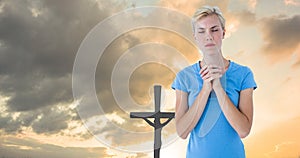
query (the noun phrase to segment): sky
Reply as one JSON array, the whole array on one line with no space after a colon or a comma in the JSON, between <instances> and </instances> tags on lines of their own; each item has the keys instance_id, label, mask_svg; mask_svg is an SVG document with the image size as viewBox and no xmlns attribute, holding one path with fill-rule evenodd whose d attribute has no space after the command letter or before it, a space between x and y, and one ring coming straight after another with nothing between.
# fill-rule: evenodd
<instances>
[{"instance_id":1,"label":"sky","mask_svg":"<svg viewBox=\"0 0 300 158\"><path fill-rule=\"evenodd\" d=\"M141 119L129 119L129 112L153 111L153 85L158 84L162 85L162 111L175 112L175 93L170 87L177 72L185 67L198 61L202 58L193 41L190 19L196 9L204 5L217 5L222 11L226 20L226 33L222 49L223 55L232 61L249 67L253 71L258 87L254 92L254 119L250 135L243 140L248 158L300 158L300 99L299 95L300 61L300 0L279 0L275 1L263 0L182 0L175 1L167 0L68 0L0 0L0 157L19 158L38 158L42 155L46 158L153 158L153 129ZM162 131L163 148L161 150L161 157L171 157L180 158L185 157L187 140L182 140L176 135L174 119ZM94 47L85 47L85 44L90 44Z\"/></svg>"}]
</instances>

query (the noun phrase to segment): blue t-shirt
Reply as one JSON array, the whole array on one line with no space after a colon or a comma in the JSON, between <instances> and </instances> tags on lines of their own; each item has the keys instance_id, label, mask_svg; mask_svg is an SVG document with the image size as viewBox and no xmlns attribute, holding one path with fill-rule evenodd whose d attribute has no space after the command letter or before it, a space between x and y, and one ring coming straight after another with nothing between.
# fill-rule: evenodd
<instances>
[{"instance_id":1,"label":"blue t-shirt","mask_svg":"<svg viewBox=\"0 0 300 158\"><path fill-rule=\"evenodd\" d=\"M221 110L216 96L214 92L212 92L209 97L206 106L200 119L194 129L191 131L187 151L187 158L222 158L226 157L235 158L245 158L244 146L239 136L229 123ZM249 88L257 88L252 71L248 67L240 65L231 61L227 71L222 77L221 80L222 85L228 96L234 105L238 108L239 97L240 91ZM185 68L178 73L172 85L173 89L184 91L188 94L188 107L192 106L197 96L202 88L203 81L200 75L200 67L198 62Z\"/></svg>"}]
</instances>

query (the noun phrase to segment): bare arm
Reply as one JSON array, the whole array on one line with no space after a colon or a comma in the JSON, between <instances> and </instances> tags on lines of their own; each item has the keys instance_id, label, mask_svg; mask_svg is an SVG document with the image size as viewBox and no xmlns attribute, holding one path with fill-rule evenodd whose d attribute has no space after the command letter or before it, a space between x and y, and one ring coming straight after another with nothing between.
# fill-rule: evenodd
<instances>
[{"instance_id":1,"label":"bare arm","mask_svg":"<svg viewBox=\"0 0 300 158\"><path fill-rule=\"evenodd\" d=\"M250 132L252 126L253 114L253 89L251 88L246 89L241 91L240 93L239 104L239 109L236 107L234 105L231 101L222 87L219 79L215 80L214 79L213 88L216 94L221 108L226 118L230 124L235 130L239 135L241 138L245 138Z\"/></svg>"},{"instance_id":2,"label":"bare arm","mask_svg":"<svg viewBox=\"0 0 300 158\"><path fill-rule=\"evenodd\" d=\"M195 100L193 105L189 108L188 107L188 103L187 98L188 100L188 94L185 92L178 90L176 90L176 115L175 119L176 123L176 129L178 134L181 138L186 139L188 135L191 131L196 125L200 118L204 110L210 92L201 91Z\"/></svg>"}]
</instances>

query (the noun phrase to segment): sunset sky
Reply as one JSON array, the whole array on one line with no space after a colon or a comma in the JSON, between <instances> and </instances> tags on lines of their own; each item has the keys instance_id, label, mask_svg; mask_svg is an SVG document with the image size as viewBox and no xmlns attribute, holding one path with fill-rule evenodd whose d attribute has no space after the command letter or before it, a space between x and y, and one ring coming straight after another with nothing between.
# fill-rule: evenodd
<instances>
[{"instance_id":1,"label":"sunset sky","mask_svg":"<svg viewBox=\"0 0 300 158\"><path fill-rule=\"evenodd\" d=\"M258 86L254 93L254 121L250 135L243 140L248 158L300 158L300 99L299 95L300 75L300 0L177 0L38 0L0 0L0 157L11 158L147 158L153 157L153 129L141 119L129 119L129 113L135 111L153 111L153 84L162 84L162 111L175 111L175 93L170 87L176 73L186 66L201 60L201 54L191 39L192 32L189 20L196 9L204 5L217 5L222 11L226 20L226 35L223 41L222 52L227 59L251 68ZM187 140L181 140L176 136L174 119L162 131L163 143L160 157L184 158ZM93 57L89 47L85 48L83 43L89 42L88 37L95 37L94 44L97 57ZM85 89L92 82L96 91ZM86 76L88 70L96 74L92 77ZM85 67L87 71L76 71L78 67ZM132 28L136 24L141 24L145 27ZM109 45L100 45L104 41L109 41ZM120 33L112 38L108 34ZM85 65L95 65L89 70ZM92 100L95 93L96 101Z\"/></svg>"}]
</instances>

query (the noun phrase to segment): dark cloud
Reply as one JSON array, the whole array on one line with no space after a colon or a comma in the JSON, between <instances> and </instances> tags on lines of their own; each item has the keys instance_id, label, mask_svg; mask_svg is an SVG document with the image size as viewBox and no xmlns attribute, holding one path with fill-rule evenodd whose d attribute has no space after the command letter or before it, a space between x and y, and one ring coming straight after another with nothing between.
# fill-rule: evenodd
<instances>
[{"instance_id":1,"label":"dark cloud","mask_svg":"<svg viewBox=\"0 0 300 158\"><path fill-rule=\"evenodd\" d=\"M27 75L27 74L19 78L15 77L12 75L9 77L0 77L2 79L0 82L0 87L6 95L10 95L10 98L7 103L9 111L22 111L35 110L39 108L57 104L58 103L68 103L72 102L71 79L69 75L64 77L48 78L40 74L35 74Z\"/></svg>"},{"instance_id":2,"label":"dark cloud","mask_svg":"<svg viewBox=\"0 0 300 158\"><path fill-rule=\"evenodd\" d=\"M262 49L262 53L273 56L286 58L286 57L291 55L296 50L300 43L300 15L296 15L292 17L280 16L276 16L268 18L264 18L260 20L261 26L261 31L263 35L264 41L264 45Z\"/></svg>"},{"instance_id":3,"label":"dark cloud","mask_svg":"<svg viewBox=\"0 0 300 158\"><path fill-rule=\"evenodd\" d=\"M8 113L4 111L2 111L0 115L0 133L1 131L7 134L15 134L22 131L21 128L23 127L27 127L31 125L32 121L34 121L36 118L38 116L32 113L31 114L25 113L23 113L18 116L14 117Z\"/></svg>"},{"instance_id":4,"label":"dark cloud","mask_svg":"<svg viewBox=\"0 0 300 158\"><path fill-rule=\"evenodd\" d=\"M41 117L35 120L32 125L33 131L39 134L40 133L52 134L68 128L68 122L70 119L70 117L66 111L62 111L50 110L49 111L44 113Z\"/></svg>"},{"instance_id":5,"label":"dark cloud","mask_svg":"<svg viewBox=\"0 0 300 158\"><path fill-rule=\"evenodd\" d=\"M79 120L78 114L70 116L66 111L58 112L59 109L52 109L48 107L57 108L56 104L69 104L73 101L71 85L72 83L72 71L74 59L80 44L85 36L96 24L112 14L122 10L126 7L125 2L119 3L113 3L116 1L107 1L103 0L93 1L86 1L76 0L72 1L64 0L51 0L34 1L26 0L22 1L10 0L1 0L0 27L0 95L10 97L6 104L0 105L4 107L6 115L0 117L0 128L7 133L11 133L20 131L21 127L26 127L33 126L33 130L39 133L55 133L68 127L67 121L71 119ZM14 120L12 115L16 112L22 112Z\"/></svg>"},{"instance_id":6,"label":"dark cloud","mask_svg":"<svg viewBox=\"0 0 300 158\"><path fill-rule=\"evenodd\" d=\"M24 127L30 127L34 121L36 121L38 117L42 114L44 113L40 110L36 110L34 111L30 111L19 113L21 114L17 117L17 121L21 123L19 124ZM48 110L47 113L48 115Z\"/></svg>"},{"instance_id":7,"label":"dark cloud","mask_svg":"<svg viewBox=\"0 0 300 158\"><path fill-rule=\"evenodd\" d=\"M22 112L18 114L5 111L2 112L2 117L0 114L0 129L7 134L13 134L21 132L26 129L31 128L35 132L39 134L54 134L59 133L63 135L67 135L71 137L78 137L78 135L84 139L89 139L90 137L86 132L76 133L77 136L74 136L67 133L69 131L62 131L68 129L71 131L76 127L70 126L69 125L71 122L82 126L81 120L73 120L78 115L74 109L65 108L62 106L55 106L51 107L40 109L34 111L30 111Z\"/></svg>"},{"instance_id":8,"label":"dark cloud","mask_svg":"<svg viewBox=\"0 0 300 158\"><path fill-rule=\"evenodd\" d=\"M75 0L71 2L67 0L61 1L56 0L50 1L16 1L3 1L5 4L0 15L0 39L1 43L0 64L0 75L1 81L0 92L11 97L8 103L9 109L13 111L24 111L31 110L63 102L68 102L72 100L71 82L72 84L71 76L73 64L78 47L86 34L99 22L113 13L123 9L125 4L122 3L116 4L111 1L90 1L84 2L79 0ZM34 16L32 8L41 13Z\"/></svg>"},{"instance_id":9,"label":"dark cloud","mask_svg":"<svg viewBox=\"0 0 300 158\"><path fill-rule=\"evenodd\" d=\"M21 123L19 121L15 120L10 116L4 116L4 117L0 115L0 131L1 129L5 131L3 132L10 133L16 133L20 131L20 129Z\"/></svg>"}]
</instances>

